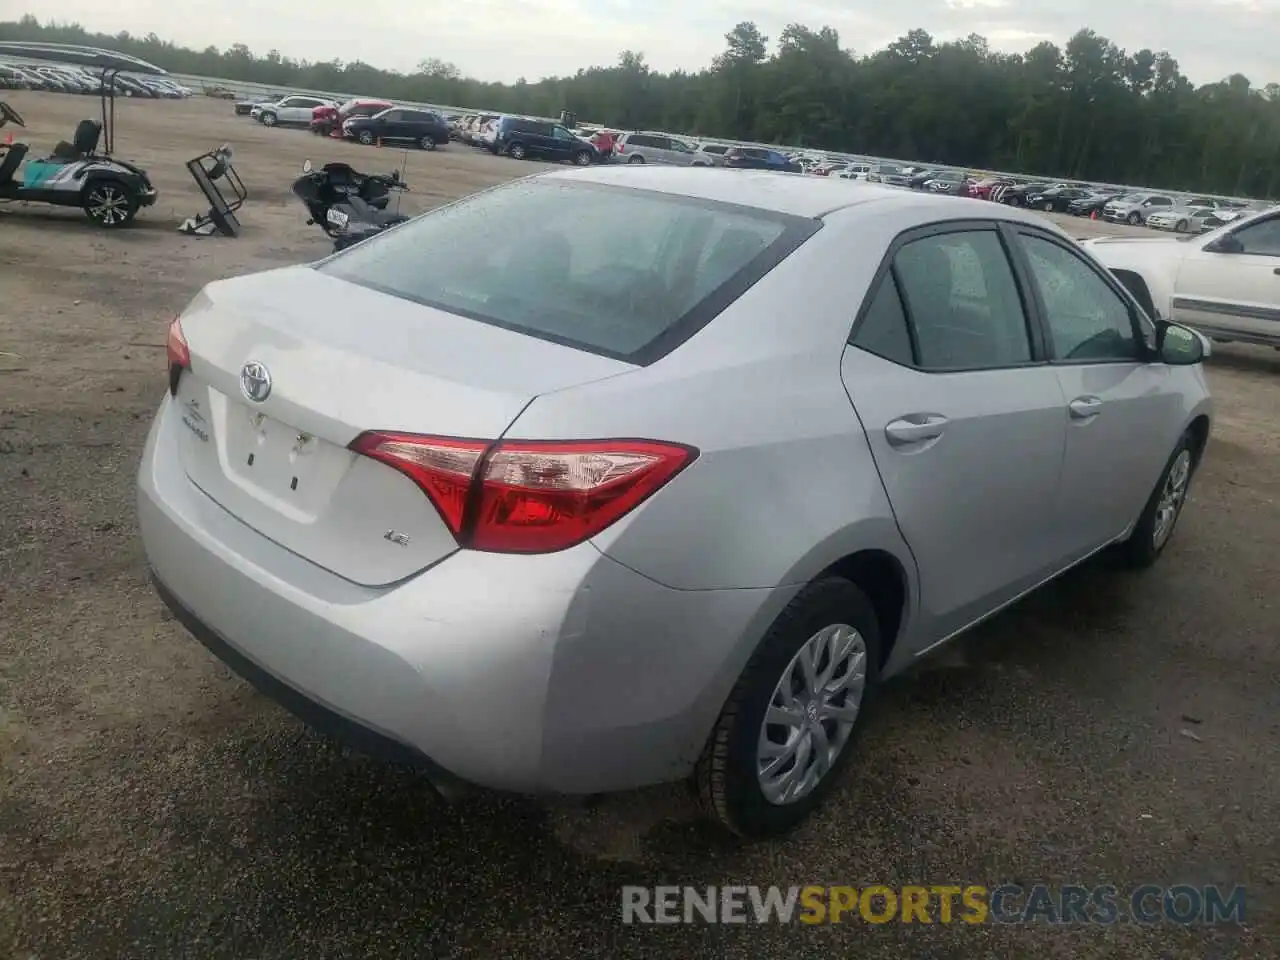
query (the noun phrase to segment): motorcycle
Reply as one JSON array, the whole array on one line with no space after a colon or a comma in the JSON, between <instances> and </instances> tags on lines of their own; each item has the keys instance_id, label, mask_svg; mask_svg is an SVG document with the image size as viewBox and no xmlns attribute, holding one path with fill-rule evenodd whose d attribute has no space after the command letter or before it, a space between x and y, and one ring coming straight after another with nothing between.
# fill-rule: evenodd
<instances>
[{"instance_id":1,"label":"motorcycle","mask_svg":"<svg viewBox=\"0 0 1280 960\"><path fill-rule=\"evenodd\" d=\"M292 191L305 205L309 214L308 225L319 225L326 235L334 239L334 250L338 251L411 218L386 209L393 191L408 191L410 187L401 179L398 170L389 175L359 173L346 163L329 163L316 170L309 159L303 163L303 173L293 184Z\"/></svg>"}]
</instances>

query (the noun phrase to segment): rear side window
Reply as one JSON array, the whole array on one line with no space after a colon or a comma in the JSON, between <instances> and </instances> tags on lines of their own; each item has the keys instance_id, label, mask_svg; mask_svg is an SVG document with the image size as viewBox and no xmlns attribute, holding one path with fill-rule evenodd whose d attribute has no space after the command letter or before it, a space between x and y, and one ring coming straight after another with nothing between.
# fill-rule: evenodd
<instances>
[{"instance_id":1,"label":"rear side window","mask_svg":"<svg viewBox=\"0 0 1280 960\"><path fill-rule=\"evenodd\" d=\"M716 315L820 226L817 221L734 205L713 203L653 192L585 183L531 180L505 185L439 209L349 249L318 266L324 273L389 294L544 339L635 363L648 363L663 356Z\"/></svg>"},{"instance_id":2,"label":"rear side window","mask_svg":"<svg viewBox=\"0 0 1280 960\"><path fill-rule=\"evenodd\" d=\"M1032 354L1025 314L1009 260L998 234L992 230L969 230L928 236L905 244L894 258L894 268L916 337L919 366L933 370L954 370L999 368L1030 362Z\"/></svg>"},{"instance_id":3,"label":"rear side window","mask_svg":"<svg viewBox=\"0 0 1280 960\"><path fill-rule=\"evenodd\" d=\"M855 346L888 360L904 365L913 365L915 361L909 327L894 275L891 271L883 279L852 340Z\"/></svg>"}]
</instances>

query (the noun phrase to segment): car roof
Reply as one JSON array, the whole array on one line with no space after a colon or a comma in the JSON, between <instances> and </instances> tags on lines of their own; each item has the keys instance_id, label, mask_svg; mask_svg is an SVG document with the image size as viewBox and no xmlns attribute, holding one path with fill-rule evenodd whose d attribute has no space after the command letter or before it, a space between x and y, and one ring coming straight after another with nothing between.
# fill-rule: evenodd
<instances>
[{"instance_id":1,"label":"car roof","mask_svg":"<svg viewBox=\"0 0 1280 960\"><path fill-rule=\"evenodd\" d=\"M751 207L808 218L820 218L837 211L874 203L879 211L889 207L913 211L923 222L958 219L1006 220L1048 226L1043 217L1013 207L965 198L930 194L848 180L813 177L780 172L628 165L592 167L541 174L538 179L576 180L648 190Z\"/></svg>"}]
</instances>

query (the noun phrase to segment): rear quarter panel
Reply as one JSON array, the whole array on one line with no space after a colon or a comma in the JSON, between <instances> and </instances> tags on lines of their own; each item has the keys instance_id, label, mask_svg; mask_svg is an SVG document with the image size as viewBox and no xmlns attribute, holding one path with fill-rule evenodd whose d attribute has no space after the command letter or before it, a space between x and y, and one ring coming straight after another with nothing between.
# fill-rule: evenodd
<instances>
[{"instance_id":1,"label":"rear quarter panel","mask_svg":"<svg viewBox=\"0 0 1280 960\"><path fill-rule=\"evenodd\" d=\"M863 548L889 551L909 571L913 564L898 531L863 432L840 379L840 360L852 321L889 238L898 230L865 216L855 231L833 216L818 233L689 341L657 363L599 382L538 397L508 430L508 438L648 438L686 443L699 449L698 459L664 489L593 540L610 557L663 584L685 590L764 588L807 582L832 563Z\"/></svg>"}]
</instances>

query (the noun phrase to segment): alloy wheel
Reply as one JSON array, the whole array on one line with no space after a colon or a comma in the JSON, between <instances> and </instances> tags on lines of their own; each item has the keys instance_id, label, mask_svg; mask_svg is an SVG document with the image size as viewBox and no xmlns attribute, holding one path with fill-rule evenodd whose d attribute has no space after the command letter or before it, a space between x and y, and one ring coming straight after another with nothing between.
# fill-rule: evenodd
<instances>
[{"instance_id":1,"label":"alloy wheel","mask_svg":"<svg viewBox=\"0 0 1280 960\"><path fill-rule=\"evenodd\" d=\"M759 733L756 755L757 782L765 798L774 806L794 803L809 795L832 768L846 744L858 718L867 679L867 645L861 634L849 624L834 624L817 632L802 645L783 672L771 698Z\"/></svg>"},{"instance_id":2,"label":"alloy wheel","mask_svg":"<svg viewBox=\"0 0 1280 960\"><path fill-rule=\"evenodd\" d=\"M1172 532L1177 518L1185 499L1190 476L1191 454L1189 450L1183 449L1174 461L1169 470L1157 505L1152 537L1153 546L1158 550L1165 544Z\"/></svg>"},{"instance_id":3,"label":"alloy wheel","mask_svg":"<svg viewBox=\"0 0 1280 960\"><path fill-rule=\"evenodd\" d=\"M91 190L85 203L85 211L91 219L106 227L117 226L123 223L129 218L130 204L129 198L121 188L113 184L104 184L95 187Z\"/></svg>"}]
</instances>

